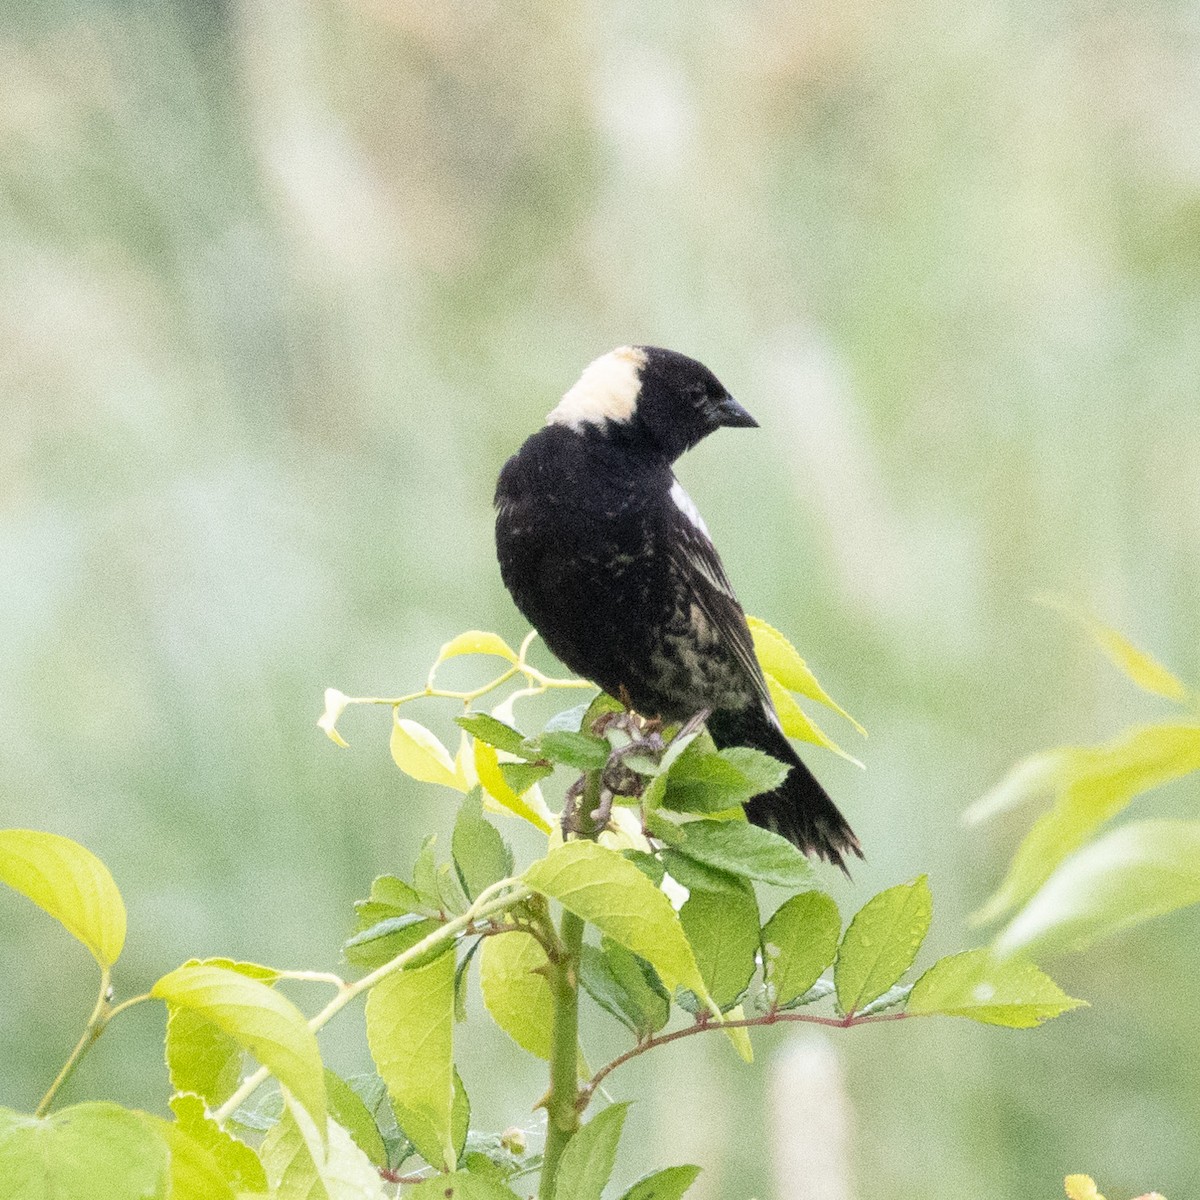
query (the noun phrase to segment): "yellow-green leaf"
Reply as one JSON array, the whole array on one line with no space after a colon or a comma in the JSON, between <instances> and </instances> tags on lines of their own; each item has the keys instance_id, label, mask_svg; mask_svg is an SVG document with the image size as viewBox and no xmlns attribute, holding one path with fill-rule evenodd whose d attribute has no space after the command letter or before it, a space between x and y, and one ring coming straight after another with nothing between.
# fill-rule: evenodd
<instances>
[{"instance_id":1,"label":"yellow-green leaf","mask_svg":"<svg viewBox=\"0 0 1200 1200\"><path fill-rule=\"evenodd\" d=\"M390 742L391 755L395 763L404 773L422 782L437 784L465 792L467 788L446 748L434 734L416 721L399 717L393 709L393 724Z\"/></svg>"},{"instance_id":2,"label":"yellow-green leaf","mask_svg":"<svg viewBox=\"0 0 1200 1200\"><path fill-rule=\"evenodd\" d=\"M561 903L568 910L600 929L609 938L644 958L656 968L669 992L682 985L711 1004L698 966L677 915L666 896L633 864L616 852L587 840L566 842L526 869L523 878L531 888Z\"/></svg>"},{"instance_id":3,"label":"yellow-green leaf","mask_svg":"<svg viewBox=\"0 0 1200 1200\"><path fill-rule=\"evenodd\" d=\"M1018 959L998 961L986 949L976 949L941 959L916 982L905 1007L909 1015L943 1015L964 1017L983 1023L1015 1028L1030 1028L1086 1002L1068 997L1051 978L1030 962Z\"/></svg>"},{"instance_id":4,"label":"yellow-green leaf","mask_svg":"<svg viewBox=\"0 0 1200 1200\"><path fill-rule=\"evenodd\" d=\"M267 1191L267 1179L261 1162L253 1149L220 1127L206 1112L204 1103L200 1096L192 1094L177 1094L170 1099L170 1107L175 1115L178 1128L211 1155L223 1177L236 1192L243 1193L259 1193Z\"/></svg>"},{"instance_id":5,"label":"yellow-green leaf","mask_svg":"<svg viewBox=\"0 0 1200 1200\"><path fill-rule=\"evenodd\" d=\"M457 1171L449 1174L435 1176L422 1181L404 1193L404 1200L446 1200L449 1196L453 1200L518 1200L517 1194L501 1183L484 1176L463 1171Z\"/></svg>"},{"instance_id":6,"label":"yellow-green leaf","mask_svg":"<svg viewBox=\"0 0 1200 1200\"><path fill-rule=\"evenodd\" d=\"M429 1123L434 1133L441 1161L433 1164L449 1171L455 1164L452 1128L454 1082L452 1058L453 1046L455 954L446 952L423 966L392 972L370 990L366 1005L366 1024L369 1049L378 1071L396 1103Z\"/></svg>"},{"instance_id":7,"label":"yellow-green leaf","mask_svg":"<svg viewBox=\"0 0 1200 1200\"><path fill-rule=\"evenodd\" d=\"M964 823L970 825L977 824L1039 798L1053 794L1068 777L1073 755L1071 748L1060 748L1035 754L1018 762L999 783L966 810L961 817Z\"/></svg>"},{"instance_id":8,"label":"yellow-green leaf","mask_svg":"<svg viewBox=\"0 0 1200 1200\"><path fill-rule=\"evenodd\" d=\"M141 1200L165 1196L169 1175L169 1153L164 1139L138 1114L113 1103L99 1102L68 1107L42 1119L0 1108L0 1196L7 1200L71 1200L80 1197L114 1200Z\"/></svg>"},{"instance_id":9,"label":"yellow-green leaf","mask_svg":"<svg viewBox=\"0 0 1200 1200\"><path fill-rule=\"evenodd\" d=\"M165 1200L236 1200L233 1187L211 1151L197 1141L179 1125L150 1114L137 1114L151 1131L164 1141L169 1152L168 1186ZM259 1195L266 1191L265 1184L259 1191ZM252 1155L248 1147L243 1147Z\"/></svg>"},{"instance_id":10,"label":"yellow-green leaf","mask_svg":"<svg viewBox=\"0 0 1200 1200\"><path fill-rule=\"evenodd\" d=\"M102 967L112 967L122 952L126 932L126 912L121 895L107 867L86 848L66 837L41 831L9 829L0 831L0 880L38 905L58 921L91 952Z\"/></svg>"},{"instance_id":11,"label":"yellow-green leaf","mask_svg":"<svg viewBox=\"0 0 1200 1200\"><path fill-rule=\"evenodd\" d=\"M538 973L548 963L545 951L535 937L521 930L484 938L480 956L480 985L484 1003L496 1023L523 1049L544 1060L550 1060L553 1014L553 1000L546 974Z\"/></svg>"},{"instance_id":12,"label":"yellow-green leaf","mask_svg":"<svg viewBox=\"0 0 1200 1200\"><path fill-rule=\"evenodd\" d=\"M865 769L862 762L845 751L809 718L788 690L772 675L765 673L766 682L783 730L786 735L826 748L858 766Z\"/></svg>"},{"instance_id":13,"label":"yellow-green leaf","mask_svg":"<svg viewBox=\"0 0 1200 1200\"><path fill-rule=\"evenodd\" d=\"M458 635L442 646L435 662L435 667L451 658L464 655L479 654L497 656L516 663L518 655L498 634L486 631L471 630Z\"/></svg>"},{"instance_id":14,"label":"yellow-green leaf","mask_svg":"<svg viewBox=\"0 0 1200 1200\"><path fill-rule=\"evenodd\" d=\"M262 1145L262 1155L271 1189L272 1200L387 1200L388 1195L376 1168L343 1128L332 1120L327 1121L320 1139L305 1110L289 1105L282 1118L268 1133Z\"/></svg>"},{"instance_id":15,"label":"yellow-green leaf","mask_svg":"<svg viewBox=\"0 0 1200 1200\"><path fill-rule=\"evenodd\" d=\"M765 674L772 676L790 691L797 692L826 706L850 722L861 735L866 736L866 729L827 694L790 641L781 632L762 620L748 615L747 620L751 631L756 655Z\"/></svg>"},{"instance_id":16,"label":"yellow-green leaf","mask_svg":"<svg viewBox=\"0 0 1200 1200\"><path fill-rule=\"evenodd\" d=\"M337 731L336 726L337 721L346 707L350 702L350 698L336 688L326 688L324 695L325 708L322 715L318 720L317 724L327 735L336 744L343 748L348 748L348 744Z\"/></svg>"},{"instance_id":17,"label":"yellow-green leaf","mask_svg":"<svg viewBox=\"0 0 1200 1200\"><path fill-rule=\"evenodd\" d=\"M868 901L852 920L839 946L834 975L838 1004L844 1013L853 1014L881 996L899 981L912 964L929 928L932 915L932 900L926 877L922 875L909 884L901 884L883 891Z\"/></svg>"},{"instance_id":18,"label":"yellow-green leaf","mask_svg":"<svg viewBox=\"0 0 1200 1200\"><path fill-rule=\"evenodd\" d=\"M1065 858L1086 842L1095 830L1121 812L1138 794L1200 769L1200 724L1159 724L1132 728L1112 742L1101 746L1063 749L1057 769L1059 791L1053 807L1036 821L1018 848L1003 884L972 919L978 924L995 919L1027 901Z\"/></svg>"},{"instance_id":19,"label":"yellow-green leaf","mask_svg":"<svg viewBox=\"0 0 1200 1200\"><path fill-rule=\"evenodd\" d=\"M1064 597L1042 596L1039 601L1083 625L1093 640L1109 660L1141 689L1179 703L1187 702L1190 692L1185 684L1152 656L1139 648L1118 631L1086 613L1078 611Z\"/></svg>"},{"instance_id":20,"label":"yellow-green leaf","mask_svg":"<svg viewBox=\"0 0 1200 1200\"><path fill-rule=\"evenodd\" d=\"M190 1010L242 1044L291 1092L311 1116L317 1128L323 1130L326 1118L326 1099L323 1069L315 1036L298 1008L275 990L236 971L210 965L183 966L158 980L150 992L173 1008Z\"/></svg>"},{"instance_id":21,"label":"yellow-green leaf","mask_svg":"<svg viewBox=\"0 0 1200 1200\"><path fill-rule=\"evenodd\" d=\"M428 1162L434 1164L440 1163L447 1157L442 1135L428 1117L406 1108L392 1096L391 1103L394 1115L401 1130L422 1157ZM452 1160L457 1162L463 1154L470 1123L470 1102L456 1067L453 1072L454 1092L451 1115Z\"/></svg>"},{"instance_id":22,"label":"yellow-green leaf","mask_svg":"<svg viewBox=\"0 0 1200 1200\"><path fill-rule=\"evenodd\" d=\"M1200 821L1163 819L1127 823L1083 848L1064 861L997 937L994 949L998 955L1031 954L1041 955L1055 951L1084 949L1103 936L1182 907L1200 904Z\"/></svg>"},{"instance_id":23,"label":"yellow-green leaf","mask_svg":"<svg viewBox=\"0 0 1200 1200\"><path fill-rule=\"evenodd\" d=\"M545 817L511 788L501 772L496 748L476 739L474 745L474 763L479 782L487 793L504 808L525 820L546 834L551 834L552 827Z\"/></svg>"},{"instance_id":24,"label":"yellow-green leaf","mask_svg":"<svg viewBox=\"0 0 1200 1200\"><path fill-rule=\"evenodd\" d=\"M772 992L774 1006L785 1007L806 993L834 960L842 927L838 910L832 898L822 892L806 892L789 898L773 915L762 930L763 965L766 980Z\"/></svg>"}]
</instances>

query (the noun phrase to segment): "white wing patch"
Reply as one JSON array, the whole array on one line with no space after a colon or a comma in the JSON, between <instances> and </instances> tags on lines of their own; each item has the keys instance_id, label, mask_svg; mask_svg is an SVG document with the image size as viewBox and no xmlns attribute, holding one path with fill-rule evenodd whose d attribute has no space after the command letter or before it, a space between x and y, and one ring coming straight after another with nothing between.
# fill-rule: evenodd
<instances>
[{"instance_id":1,"label":"white wing patch","mask_svg":"<svg viewBox=\"0 0 1200 1200\"><path fill-rule=\"evenodd\" d=\"M586 424L601 425L608 421L623 423L629 421L634 414L641 385L640 372L646 361L646 353L633 347L622 346L596 359L585 368L579 379L564 395L559 403L547 416L547 424L565 425L578 431Z\"/></svg>"},{"instance_id":2,"label":"white wing patch","mask_svg":"<svg viewBox=\"0 0 1200 1200\"><path fill-rule=\"evenodd\" d=\"M672 484L669 494L676 507L684 514L694 527L700 531L706 538L710 536L706 525L696 505L680 483L676 479Z\"/></svg>"}]
</instances>

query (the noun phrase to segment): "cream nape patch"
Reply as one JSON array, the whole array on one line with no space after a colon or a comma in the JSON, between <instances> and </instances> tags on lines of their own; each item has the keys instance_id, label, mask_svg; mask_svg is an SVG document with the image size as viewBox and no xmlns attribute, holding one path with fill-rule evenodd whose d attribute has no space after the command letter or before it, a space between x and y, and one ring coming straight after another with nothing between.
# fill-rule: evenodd
<instances>
[{"instance_id":1,"label":"cream nape patch","mask_svg":"<svg viewBox=\"0 0 1200 1200\"><path fill-rule=\"evenodd\" d=\"M585 424L601 425L607 421L627 422L634 413L641 386L640 373L646 361L645 351L624 345L597 358L584 369L579 379L564 395L558 404L547 416L547 424L560 424L578 430Z\"/></svg>"},{"instance_id":2,"label":"cream nape patch","mask_svg":"<svg viewBox=\"0 0 1200 1200\"><path fill-rule=\"evenodd\" d=\"M670 498L676 506L696 529L703 534L706 539L710 537L708 529L696 505L678 480L674 480L669 492Z\"/></svg>"}]
</instances>

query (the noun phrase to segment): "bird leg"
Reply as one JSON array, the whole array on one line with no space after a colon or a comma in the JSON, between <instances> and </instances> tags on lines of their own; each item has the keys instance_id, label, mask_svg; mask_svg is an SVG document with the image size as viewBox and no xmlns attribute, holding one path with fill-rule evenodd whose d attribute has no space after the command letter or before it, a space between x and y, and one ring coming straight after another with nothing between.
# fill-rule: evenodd
<instances>
[{"instance_id":1,"label":"bird leg","mask_svg":"<svg viewBox=\"0 0 1200 1200\"><path fill-rule=\"evenodd\" d=\"M585 776L580 776L570 784L565 794L561 820L564 837L581 832L580 813L580 806L585 784Z\"/></svg>"},{"instance_id":2,"label":"bird leg","mask_svg":"<svg viewBox=\"0 0 1200 1200\"><path fill-rule=\"evenodd\" d=\"M608 787L602 787L600 795L600 801L597 808L589 815L594 828L600 831L607 829L611 816L614 794Z\"/></svg>"}]
</instances>

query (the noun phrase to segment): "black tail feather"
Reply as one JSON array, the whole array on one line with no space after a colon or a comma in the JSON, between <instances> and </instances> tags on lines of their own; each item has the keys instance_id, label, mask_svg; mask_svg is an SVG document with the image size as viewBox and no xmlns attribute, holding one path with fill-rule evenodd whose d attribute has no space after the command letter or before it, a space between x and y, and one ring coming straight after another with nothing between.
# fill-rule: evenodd
<instances>
[{"instance_id":1,"label":"black tail feather","mask_svg":"<svg viewBox=\"0 0 1200 1200\"><path fill-rule=\"evenodd\" d=\"M748 746L758 749L791 766L790 772L779 788L755 797L745 805L747 816L752 823L778 833L807 854L814 855L837 866L849 877L844 858L850 854L863 858L859 842L849 825L820 784L798 756L786 737L760 709L752 708L740 712L720 711L713 714L706 723L717 747Z\"/></svg>"}]
</instances>

